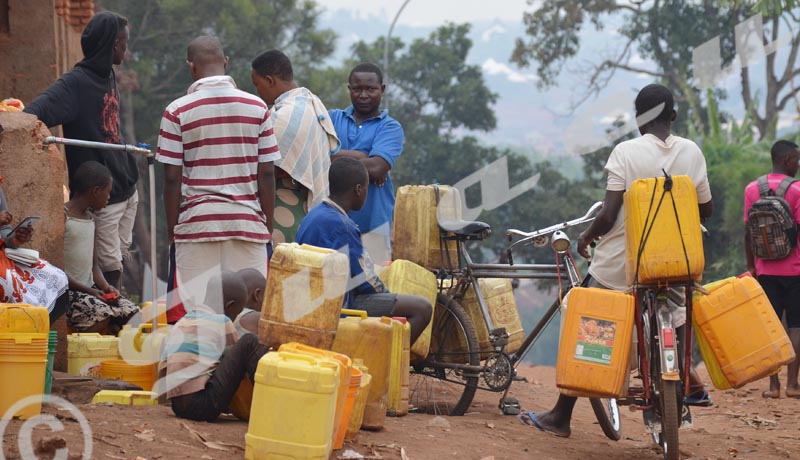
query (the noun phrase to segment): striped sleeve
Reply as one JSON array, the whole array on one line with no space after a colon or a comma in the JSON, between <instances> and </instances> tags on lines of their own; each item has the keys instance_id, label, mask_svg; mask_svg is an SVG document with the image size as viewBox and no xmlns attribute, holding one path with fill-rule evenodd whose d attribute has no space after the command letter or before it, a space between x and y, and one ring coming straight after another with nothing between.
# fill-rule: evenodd
<instances>
[{"instance_id":1,"label":"striped sleeve","mask_svg":"<svg viewBox=\"0 0 800 460\"><path fill-rule=\"evenodd\" d=\"M263 163L272 162L280 159L281 157L276 136L273 127L273 121L271 116L269 110L265 110L265 114L260 127L258 142L258 162Z\"/></svg>"},{"instance_id":2,"label":"striped sleeve","mask_svg":"<svg viewBox=\"0 0 800 460\"><path fill-rule=\"evenodd\" d=\"M161 122L158 143L156 160L162 163L178 166L182 166L184 156L181 127L179 118L174 113L170 111L168 106L163 115Z\"/></svg>"}]
</instances>

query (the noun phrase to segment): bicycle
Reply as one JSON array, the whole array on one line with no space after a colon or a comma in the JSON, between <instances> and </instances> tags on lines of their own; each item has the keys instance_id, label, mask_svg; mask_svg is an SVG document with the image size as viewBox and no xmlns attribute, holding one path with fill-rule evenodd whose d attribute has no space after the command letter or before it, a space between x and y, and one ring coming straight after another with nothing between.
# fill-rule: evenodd
<instances>
[{"instance_id":1,"label":"bicycle","mask_svg":"<svg viewBox=\"0 0 800 460\"><path fill-rule=\"evenodd\" d=\"M472 402L477 389L502 393L498 406L505 415L517 415L520 411L519 401L507 395L517 374L515 370L559 311L564 295L573 287L580 285L581 279L570 249L571 243L564 230L593 221L603 202L597 202L582 217L531 232L509 229L506 234L511 244L507 250L509 264L479 264L473 262L466 248L467 241L481 241L491 234L490 226L481 222L440 222L440 236L443 266L437 271L440 287L434 314L429 355L425 360L414 364L409 389L409 401L414 407L434 413L457 416L465 414ZM492 321L478 279L482 278L547 279L559 281L560 293L539 321L527 335L517 351L510 353L505 352L509 336L505 328L496 328ZM591 404L600 425L607 437L613 440L620 440L620 421L618 405L614 399L592 399ZM489 333L490 350L480 350L476 331L471 319L460 303L469 288L473 288ZM556 260L554 264L513 264L513 249L530 243L540 247L546 246L550 237ZM457 267L449 266L450 254L446 254L449 241L454 241L459 257Z\"/></svg>"}]
</instances>

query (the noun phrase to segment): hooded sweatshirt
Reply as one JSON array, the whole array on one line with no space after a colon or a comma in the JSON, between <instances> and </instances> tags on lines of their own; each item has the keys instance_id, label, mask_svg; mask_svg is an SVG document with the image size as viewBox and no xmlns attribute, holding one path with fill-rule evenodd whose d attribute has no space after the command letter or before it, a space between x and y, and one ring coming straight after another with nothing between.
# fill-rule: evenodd
<instances>
[{"instance_id":1,"label":"hooded sweatshirt","mask_svg":"<svg viewBox=\"0 0 800 460\"><path fill-rule=\"evenodd\" d=\"M84 58L71 70L50 86L46 91L27 106L25 112L35 115L49 127L62 125L65 138L110 143L121 143L119 116L119 98L113 66L113 56L118 30L118 18L113 13L103 12L95 15L87 25L80 37ZM109 204L120 203L131 197L135 191L138 175L136 160L132 153L78 147L66 146L66 155L71 187L76 170L84 162L93 160L102 163L112 172L113 184Z\"/></svg>"}]
</instances>

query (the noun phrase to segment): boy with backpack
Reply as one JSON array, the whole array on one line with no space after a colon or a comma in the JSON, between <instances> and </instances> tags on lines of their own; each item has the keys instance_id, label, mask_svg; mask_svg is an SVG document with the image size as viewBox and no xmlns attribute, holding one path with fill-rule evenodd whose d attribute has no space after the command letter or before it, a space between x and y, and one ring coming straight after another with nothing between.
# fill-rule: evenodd
<instances>
[{"instance_id":1,"label":"boy with backpack","mask_svg":"<svg viewBox=\"0 0 800 460\"><path fill-rule=\"evenodd\" d=\"M797 224L800 220L800 183L794 177L800 168L800 152L796 143L780 139L771 148L772 171L749 184L744 190L745 249L749 273L756 277L779 317L785 312L789 336L796 354L800 354L800 249L798 245ZM800 361L796 359L788 367L787 385L785 393L787 397L800 398L800 387L798 383L798 372ZM776 373L770 377L770 389L761 395L766 398L780 398L780 380Z\"/></svg>"}]
</instances>

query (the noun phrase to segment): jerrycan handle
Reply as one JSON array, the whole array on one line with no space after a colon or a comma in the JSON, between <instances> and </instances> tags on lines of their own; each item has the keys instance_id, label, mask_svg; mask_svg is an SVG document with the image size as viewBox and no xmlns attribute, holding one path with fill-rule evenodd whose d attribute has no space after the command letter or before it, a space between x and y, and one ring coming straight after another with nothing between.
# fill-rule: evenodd
<instances>
[{"instance_id":1,"label":"jerrycan handle","mask_svg":"<svg viewBox=\"0 0 800 460\"><path fill-rule=\"evenodd\" d=\"M368 316L366 311L362 310L346 309L342 309L341 314L345 316L352 316L359 317L362 319L366 319Z\"/></svg>"},{"instance_id":2,"label":"jerrycan handle","mask_svg":"<svg viewBox=\"0 0 800 460\"><path fill-rule=\"evenodd\" d=\"M142 337L143 334L152 333L153 329L152 323L143 323L139 325L137 333L134 337L133 342L134 349L138 352L142 353L142 345L144 341ZM159 328L168 326L168 324L159 323Z\"/></svg>"}]
</instances>

